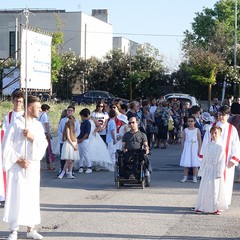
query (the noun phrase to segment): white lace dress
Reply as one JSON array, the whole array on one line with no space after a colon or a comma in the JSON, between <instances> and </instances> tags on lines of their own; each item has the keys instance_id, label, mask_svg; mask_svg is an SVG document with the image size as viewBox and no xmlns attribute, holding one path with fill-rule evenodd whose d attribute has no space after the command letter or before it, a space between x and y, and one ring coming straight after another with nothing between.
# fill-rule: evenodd
<instances>
[{"instance_id":1,"label":"white lace dress","mask_svg":"<svg viewBox=\"0 0 240 240\"><path fill-rule=\"evenodd\" d=\"M90 118L91 127L91 131L89 137L89 156L92 163L92 167L96 167L102 169L108 170L110 171L114 171L114 167L111 160L109 152L106 145L98 133L94 133L94 131L96 128L95 123Z\"/></svg>"}]
</instances>

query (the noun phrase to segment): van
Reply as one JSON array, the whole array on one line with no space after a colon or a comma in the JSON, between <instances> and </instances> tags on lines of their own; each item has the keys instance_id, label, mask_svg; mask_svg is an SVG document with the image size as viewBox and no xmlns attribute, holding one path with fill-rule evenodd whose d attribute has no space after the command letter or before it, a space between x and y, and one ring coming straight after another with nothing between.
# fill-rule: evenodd
<instances>
[{"instance_id":1,"label":"van","mask_svg":"<svg viewBox=\"0 0 240 240\"><path fill-rule=\"evenodd\" d=\"M195 97L188 94L178 93L169 93L164 96L164 99L170 102L174 99L176 99L180 101L183 106L186 101L190 102L191 107L192 106L196 105L199 106L199 104L196 98Z\"/></svg>"}]
</instances>

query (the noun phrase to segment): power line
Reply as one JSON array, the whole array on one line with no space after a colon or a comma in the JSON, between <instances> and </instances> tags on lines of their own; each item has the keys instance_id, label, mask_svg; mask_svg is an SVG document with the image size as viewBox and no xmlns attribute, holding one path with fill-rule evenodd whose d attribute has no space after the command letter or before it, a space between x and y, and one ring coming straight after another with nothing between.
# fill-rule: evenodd
<instances>
[{"instance_id":1,"label":"power line","mask_svg":"<svg viewBox=\"0 0 240 240\"><path fill-rule=\"evenodd\" d=\"M94 34L107 34L120 35L137 36L142 36L159 37L183 37L186 35L174 34L166 34L148 33L131 33L111 32L113 33L107 32L97 32L87 31L87 33ZM76 30L66 29L62 29L62 32L73 32L80 33L85 31ZM0 29L10 29L16 27L14 26L10 26L6 27L0 26ZM56 29L50 29L46 28L43 30L52 31L56 31Z\"/></svg>"},{"instance_id":2,"label":"power line","mask_svg":"<svg viewBox=\"0 0 240 240\"><path fill-rule=\"evenodd\" d=\"M129 35L142 36L146 36L161 37L183 37L186 35L171 34L163 34L147 33L114 33L112 34L121 35Z\"/></svg>"}]
</instances>

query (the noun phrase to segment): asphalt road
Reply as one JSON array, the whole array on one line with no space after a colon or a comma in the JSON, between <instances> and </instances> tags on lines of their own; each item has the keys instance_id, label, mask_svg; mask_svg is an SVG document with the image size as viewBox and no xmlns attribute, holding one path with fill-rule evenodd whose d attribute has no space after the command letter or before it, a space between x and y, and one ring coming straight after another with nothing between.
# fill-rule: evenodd
<instances>
[{"instance_id":1,"label":"asphalt road","mask_svg":"<svg viewBox=\"0 0 240 240\"><path fill-rule=\"evenodd\" d=\"M91 174L83 174L75 173L75 179L58 179L55 173L51 173L47 171L44 161L42 162L41 181L41 208L42 224L36 227L46 240L54 239L59 240L85 239L88 240L128 240L132 239L151 240L156 239L177 240L181 239L190 240L211 240L240 239L240 184L234 184L234 188L232 204L228 210L224 212L219 216L208 214L196 215L190 210L194 205L199 184L195 184L190 181L183 183L179 181L182 177L183 173L183 169L179 167L179 162L181 150L179 145L170 145L166 150L160 149L153 149L150 156L153 167L153 172L151 178L151 187L142 189L138 186L128 186L116 190L113 178L114 174L106 171L94 172ZM8 225L1 220L0 223L0 239L5 239L8 235ZM21 227L19 234L19 239L25 239L25 228ZM59 161L54 165L59 167ZM1 216L4 209L0 209Z\"/></svg>"}]
</instances>

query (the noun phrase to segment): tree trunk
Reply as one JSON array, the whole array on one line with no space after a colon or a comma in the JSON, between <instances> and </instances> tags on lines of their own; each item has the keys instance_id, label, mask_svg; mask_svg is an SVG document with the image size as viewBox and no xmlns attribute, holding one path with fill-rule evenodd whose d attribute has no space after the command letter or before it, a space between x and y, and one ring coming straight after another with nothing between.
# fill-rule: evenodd
<instances>
[{"instance_id":1,"label":"tree trunk","mask_svg":"<svg viewBox=\"0 0 240 240\"><path fill-rule=\"evenodd\" d=\"M208 87L208 110L210 108L211 102L211 98L212 88L212 84L209 84Z\"/></svg>"}]
</instances>

